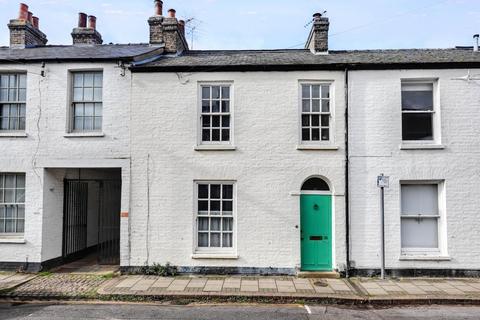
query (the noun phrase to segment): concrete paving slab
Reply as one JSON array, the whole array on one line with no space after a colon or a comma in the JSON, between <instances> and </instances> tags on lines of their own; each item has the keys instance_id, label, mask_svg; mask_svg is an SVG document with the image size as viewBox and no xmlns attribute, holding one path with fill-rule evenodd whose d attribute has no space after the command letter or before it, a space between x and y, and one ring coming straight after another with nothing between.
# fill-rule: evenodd
<instances>
[{"instance_id":1,"label":"concrete paving slab","mask_svg":"<svg viewBox=\"0 0 480 320\"><path fill-rule=\"evenodd\" d=\"M328 286L329 287L314 286L314 289L316 293L323 294L331 294L335 293L333 289L332 288Z\"/></svg>"},{"instance_id":2,"label":"concrete paving slab","mask_svg":"<svg viewBox=\"0 0 480 320\"><path fill-rule=\"evenodd\" d=\"M270 279L266 278L268 279L259 279L258 282L259 289L277 289L276 284L274 279Z\"/></svg>"},{"instance_id":3,"label":"concrete paving slab","mask_svg":"<svg viewBox=\"0 0 480 320\"><path fill-rule=\"evenodd\" d=\"M127 277L123 277L123 280L119 283L118 283L116 287L119 288L129 288L136 284L136 283L142 279L142 277L140 276L129 276Z\"/></svg>"},{"instance_id":4,"label":"concrete paving slab","mask_svg":"<svg viewBox=\"0 0 480 320\"><path fill-rule=\"evenodd\" d=\"M224 280L223 287L225 289L240 289L241 285L241 279L239 278L227 278Z\"/></svg>"},{"instance_id":5,"label":"concrete paving slab","mask_svg":"<svg viewBox=\"0 0 480 320\"><path fill-rule=\"evenodd\" d=\"M187 286L187 288L203 288L207 282L207 279L203 278L195 278L191 280Z\"/></svg>"},{"instance_id":6,"label":"concrete paving slab","mask_svg":"<svg viewBox=\"0 0 480 320\"><path fill-rule=\"evenodd\" d=\"M442 290L432 285L418 285L418 289L419 288L423 290L428 293L429 292L442 292Z\"/></svg>"},{"instance_id":7,"label":"concrete paving slab","mask_svg":"<svg viewBox=\"0 0 480 320\"><path fill-rule=\"evenodd\" d=\"M379 288L380 289L367 289L368 294L371 295L388 295L388 292L383 289Z\"/></svg>"},{"instance_id":8,"label":"concrete paving slab","mask_svg":"<svg viewBox=\"0 0 480 320\"><path fill-rule=\"evenodd\" d=\"M172 282L173 282L174 278L166 278L160 277L152 286L152 288L168 288Z\"/></svg>"},{"instance_id":9,"label":"concrete paving slab","mask_svg":"<svg viewBox=\"0 0 480 320\"><path fill-rule=\"evenodd\" d=\"M174 279L166 290L169 291L184 291L190 281L190 280L179 279Z\"/></svg>"},{"instance_id":10,"label":"concrete paving slab","mask_svg":"<svg viewBox=\"0 0 480 320\"><path fill-rule=\"evenodd\" d=\"M130 290L135 291L143 291L147 290L155 283L156 279L141 279L141 280L131 287Z\"/></svg>"},{"instance_id":11,"label":"concrete paving slab","mask_svg":"<svg viewBox=\"0 0 480 320\"><path fill-rule=\"evenodd\" d=\"M203 289L204 292L220 292L222 289L224 280L208 280L205 285Z\"/></svg>"}]
</instances>

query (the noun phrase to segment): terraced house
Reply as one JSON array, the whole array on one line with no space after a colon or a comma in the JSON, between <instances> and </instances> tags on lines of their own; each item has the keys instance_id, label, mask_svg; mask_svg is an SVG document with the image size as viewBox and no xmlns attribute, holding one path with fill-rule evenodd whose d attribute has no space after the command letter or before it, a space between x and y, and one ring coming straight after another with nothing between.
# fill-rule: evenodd
<instances>
[{"instance_id":1,"label":"terraced house","mask_svg":"<svg viewBox=\"0 0 480 320\"><path fill-rule=\"evenodd\" d=\"M189 50L185 35L185 24L172 8L164 17L162 1L156 0L154 15L148 19L150 34L149 44L103 44L94 17L80 13L78 24L72 31L72 45L47 45L47 36L39 30L39 21L21 3L19 17L10 21L10 47L0 47L0 267L43 270L93 253L100 264L117 264L125 271L156 263L176 265L181 272L212 273L287 274L316 271L356 274L376 273L379 269L380 225L377 174L390 175L390 188L385 192L386 270L396 274L477 274L480 269L477 201L480 152L478 121L479 95L477 74L480 63L478 48L462 47L447 49L336 51L328 49L329 18L315 13L305 49L204 51Z\"/></svg>"}]
</instances>

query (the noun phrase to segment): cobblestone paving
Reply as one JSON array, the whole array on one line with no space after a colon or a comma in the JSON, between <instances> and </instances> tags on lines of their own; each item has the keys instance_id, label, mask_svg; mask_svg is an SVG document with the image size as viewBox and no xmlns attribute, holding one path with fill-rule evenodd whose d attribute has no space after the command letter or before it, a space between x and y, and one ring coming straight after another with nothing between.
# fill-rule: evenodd
<instances>
[{"instance_id":1,"label":"cobblestone paving","mask_svg":"<svg viewBox=\"0 0 480 320\"><path fill-rule=\"evenodd\" d=\"M25 297L40 297L44 298L53 297L87 297L96 294L97 289L107 280L101 276L89 275L52 274L42 276L41 275L26 283L3 295L14 297L18 296Z\"/></svg>"}]
</instances>

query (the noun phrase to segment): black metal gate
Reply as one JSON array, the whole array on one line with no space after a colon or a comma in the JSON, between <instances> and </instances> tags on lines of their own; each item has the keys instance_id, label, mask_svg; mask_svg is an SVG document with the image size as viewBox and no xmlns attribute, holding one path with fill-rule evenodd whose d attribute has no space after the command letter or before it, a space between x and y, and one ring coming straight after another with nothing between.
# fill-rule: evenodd
<instances>
[{"instance_id":1,"label":"black metal gate","mask_svg":"<svg viewBox=\"0 0 480 320\"><path fill-rule=\"evenodd\" d=\"M88 205L88 182L65 180L64 204L63 235L63 258L73 257L87 248L87 227Z\"/></svg>"},{"instance_id":2,"label":"black metal gate","mask_svg":"<svg viewBox=\"0 0 480 320\"><path fill-rule=\"evenodd\" d=\"M99 222L99 233L98 256L98 260L99 264L120 264L120 229L121 181L102 181L100 184L100 199Z\"/></svg>"},{"instance_id":3,"label":"black metal gate","mask_svg":"<svg viewBox=\"0 0 480 320\"><path fill-rule=\"evenodd\" d=\"M98 262L100 264L120 264L120 226L121 192L121 181L113 180L64 180L64 208L63 231L63 258L67 260L71 260L79 258L94 249L87 247L87 229L89 205L88 195L89 183L96 183L99 187L99 201L97 205L98 219L98 243L96 247Z\"/></svg>"}]
</instances>

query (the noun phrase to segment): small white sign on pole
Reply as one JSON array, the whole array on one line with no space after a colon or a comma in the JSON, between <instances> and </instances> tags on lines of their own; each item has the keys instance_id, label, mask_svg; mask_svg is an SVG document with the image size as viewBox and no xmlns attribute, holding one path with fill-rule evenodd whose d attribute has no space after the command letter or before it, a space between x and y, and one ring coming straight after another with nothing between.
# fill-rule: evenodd
<instances>
[{"instance_id":1,"label":"small white sign on pole","mask_svg":"<svg viewBox=\"0 0 480 320\"><path fill-rule=\"evenodd\" d=\"M384 176L383 174L377 177L377 187L382 188L389 188L389 176Z\"/></svg>"},{"instance_id":2,"label":"small white sign on pole","mask_svg":"<svg viewBox=\"0 0 480 320\"><path fill-rule=\"evenodd\" d=\"M381 225L381 279L385 279L385 218L384 195L384 189L389 187L389 176L385 176L382 172L377 178L377 185L380 189L380 203Z\"/></svg>"}]
</instances>

